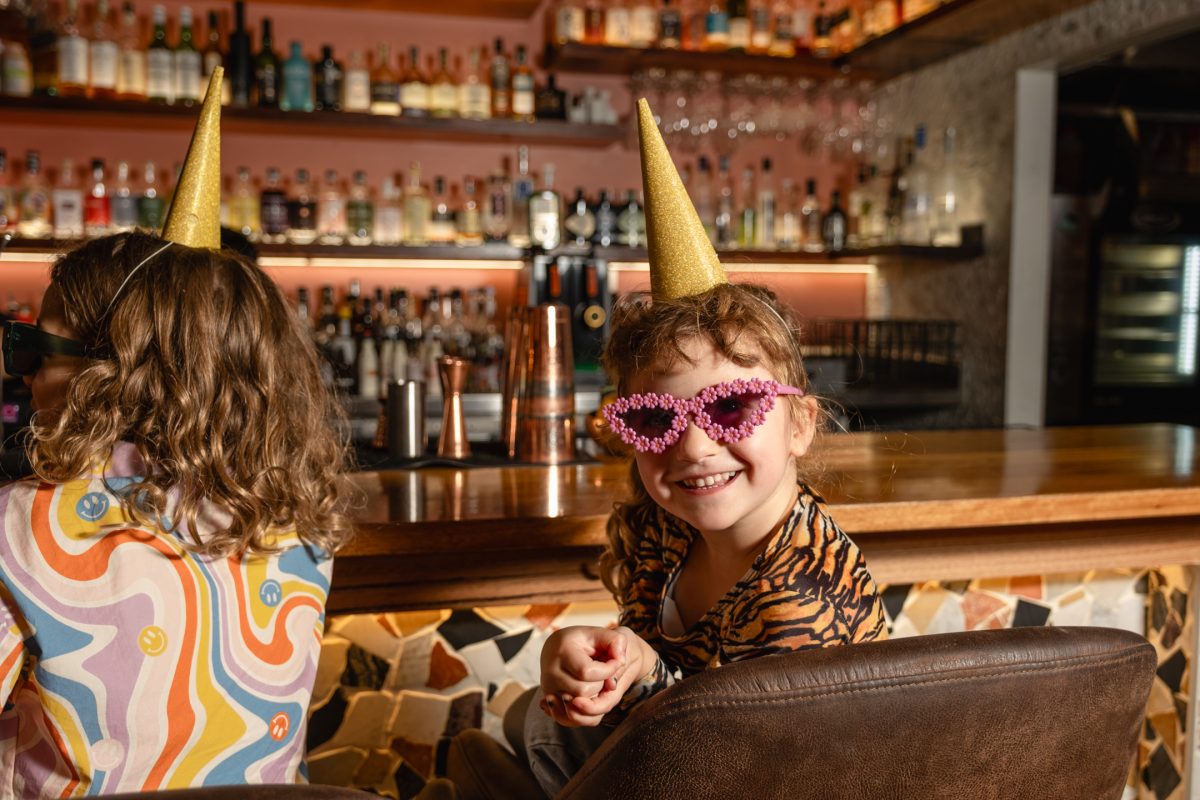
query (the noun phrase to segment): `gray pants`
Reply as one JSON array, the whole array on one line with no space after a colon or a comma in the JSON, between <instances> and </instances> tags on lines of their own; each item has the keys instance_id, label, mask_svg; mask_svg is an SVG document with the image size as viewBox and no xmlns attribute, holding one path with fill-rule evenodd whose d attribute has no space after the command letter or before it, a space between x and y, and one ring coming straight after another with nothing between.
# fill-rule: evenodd
<instances>
[{"instance_id":1,"label":"gray pants","mask_svg":"<svg viewBox=\"0 0 1200 800\"><path fill-rule=\"evenodd\" d=\"M559 725L541 709L539 703L543 695L540 687L534 687L522 694L506 712L503 724L505 735L520 760L527 762L535 778L547 796L553 798L560 792L591 755L597 750L613 729L607 726L572 728Z\"/></svg>"}]
</instances>

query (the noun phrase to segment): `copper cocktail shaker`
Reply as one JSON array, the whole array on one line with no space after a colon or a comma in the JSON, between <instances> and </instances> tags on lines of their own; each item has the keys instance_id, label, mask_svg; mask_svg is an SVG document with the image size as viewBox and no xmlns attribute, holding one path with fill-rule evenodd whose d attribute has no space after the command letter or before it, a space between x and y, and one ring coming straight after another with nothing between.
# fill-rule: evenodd
<instances>
[{"instance_id":1,"label":"copper cocktail shaker","mask_svg":"<svg viewBox=\"0 0 1200 800\"><path fill-rule=\"evenodd\" d=\"M465 359L451 356L442 356L438 361L440 383L443 391L443 415L437 450L438 456L460 459L470 456L470 447L468 442L462 394L466 385L470 362Z\"/></svg>"},{"instance_id":2,"label":"copper cocktail shaker","mask_svg":"<svg viewBox=\"0 0 1200 800\"><path fill-rule=\"evenodd\" d=\"M509 307L505 330L505 350L503 366L503 379L500 416L500 436L505 455L511 459L517 457L517 435L520 399L528 360L528 354L525 339L529 308L522 306Z\"/></svg>"},{"instance_id":3,"label":"copper cocktail shaker","mask_svg":"<svg viewBox=\"0 0 1200 800\"><path fill-rule=\"evenodd\" d=\"M518 434L518 455L522 460L534 463L555 464L573 460L575 456L574 441L575 423L574 376L570 313L567 306L560 304L543 304L529 310L524 341L526 352L526 368L519 405Z\"/></svg>"}]
</instances>

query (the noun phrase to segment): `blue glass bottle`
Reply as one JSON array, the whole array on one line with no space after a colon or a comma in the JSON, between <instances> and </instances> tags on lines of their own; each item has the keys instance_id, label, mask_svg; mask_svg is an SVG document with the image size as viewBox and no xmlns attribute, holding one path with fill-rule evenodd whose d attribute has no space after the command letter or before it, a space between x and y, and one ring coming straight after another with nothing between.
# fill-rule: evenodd
<instances>
[{"instance_id":1,"label":"blue glass bottle","mask_svg":"<svg viewBox=\"0 0 1200 800\"><path fill-rule=\"evenodd\" d=\"M312 112L314 107L311 66L301 53L301 42L292 41L290 54L283 65L283 89L280 100L280 109L286 111L297 111Z\"/></svg>"}]
</instances>

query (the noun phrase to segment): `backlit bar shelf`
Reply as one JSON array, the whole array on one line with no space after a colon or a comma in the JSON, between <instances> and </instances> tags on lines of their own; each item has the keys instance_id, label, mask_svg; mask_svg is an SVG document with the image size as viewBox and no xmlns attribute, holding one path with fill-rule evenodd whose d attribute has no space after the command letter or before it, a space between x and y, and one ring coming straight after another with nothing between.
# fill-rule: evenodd
<instances>
[{"instance_id":1,"label":"backlit bar shelf","mask_svg":"<svg viewBox=\"0 0 1200 800\"><path fill-rule=\"evenodd\" d=\"M225 107L222 111L222 132L228 134L261 134L279 136L334 136L340 138L385 139L415 139L462 142L492 142L526 144L553 144L602 148L619 143L626 137L624 125L580 124L549 120L531 122L509 119L420 118L378 115L359 112L289 112L271 109ZM131 124L140 120L153 124L154 130L192 130L199 110L197 106L161 105L138 101L101 100L73 97L0 97L0 117L8 124L57 125L71 127L83 124L91 128L129 129Z\"/></svg>"}]
</instances>

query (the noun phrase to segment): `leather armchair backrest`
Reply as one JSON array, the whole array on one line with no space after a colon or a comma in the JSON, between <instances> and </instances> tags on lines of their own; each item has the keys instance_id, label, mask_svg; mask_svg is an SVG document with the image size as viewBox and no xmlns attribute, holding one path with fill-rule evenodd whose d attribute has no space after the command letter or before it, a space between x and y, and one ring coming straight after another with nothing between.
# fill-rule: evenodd
<instances>
[{"instance_id":1,"label":"leather armchair backrest","mask_svg":"<svg viewBox=\"0 0 1200 800\"><path fill-rule=\"evenodd\" d=\"M933 635L783 654L727 665L690 678L643 703L622 723L558 797L562 800L749 798L800 800L883 800L891 798L970 800L1115 800L1122 795L1156 665L1155 651L1141 636L1117 629L1031 628Z\"/></svg>"}]
</instances>

